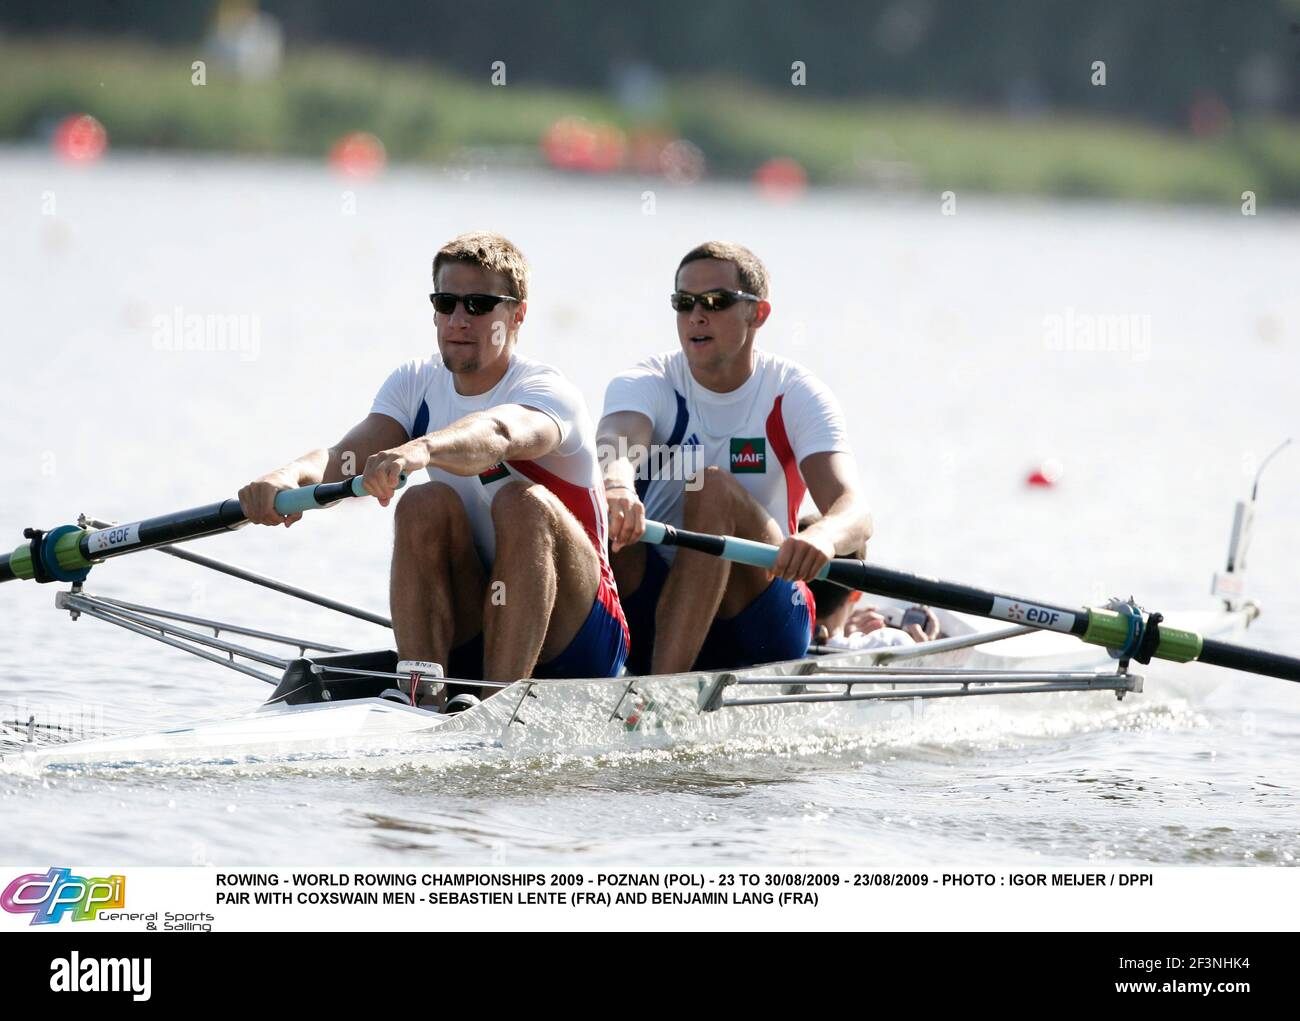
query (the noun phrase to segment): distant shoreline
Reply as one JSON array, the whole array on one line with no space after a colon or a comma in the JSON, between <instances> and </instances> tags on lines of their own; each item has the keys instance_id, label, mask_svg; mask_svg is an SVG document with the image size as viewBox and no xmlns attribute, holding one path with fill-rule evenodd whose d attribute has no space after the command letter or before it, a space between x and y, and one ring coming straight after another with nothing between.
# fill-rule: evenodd
<instances>
[{"instance_id":1,"label":"distant shoreline","mask_svg":"<svg viewBox=\"0 0 1300 1021\"><path fill-rule=\"evenodd\" d=\"M1127 122L1065 115L1020 119L1002 113L918 104L803 99L799 93L760 93L735 82L670 81L663 114L652 123L635 119L603 93L472 82L431 68L322 49L291 51L276 76L261 82L231 80L217 63L208 61L205 86L191 84L191 61L205 59L201 48L167 49L118 41L45 42L11 38L0 42L0 140L21 145L41 142L67 113L88 112L105 124L112 148L322 159L341 136L357 130L374 133L395 165L461 166L478 161L518 169L547 167L538 143L550 125L567 116L612 126L632 140L639 132L687 139L703 151L711 180L747 180L766 159L785 156L801 164L811 184L889 194L971 193L1194 204L1239 212L1244 192L1253 192L1259 205L1300 206L1300 123L1277 118L1242 118L1213 141ZM645 175L616 172L598 176L639 180Z\"/></svg>"}]
</instances>

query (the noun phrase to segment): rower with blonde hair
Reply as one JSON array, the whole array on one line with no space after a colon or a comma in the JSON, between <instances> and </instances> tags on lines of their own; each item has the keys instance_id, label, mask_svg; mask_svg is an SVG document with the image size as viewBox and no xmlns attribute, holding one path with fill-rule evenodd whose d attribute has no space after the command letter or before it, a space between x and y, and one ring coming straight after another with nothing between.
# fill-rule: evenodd
<instances>
[{"instance_id":1,"label":"rower with blonde hair","mask_svg":"<svg viewBox=\"0 0 1300 1021\"><path fill-rule=\"evenodd\" d=\"M628 645L627 631L607 553L605 496L594 446L594 429L581 394L558 370L517 354L518 335L528 308L528 265L519 249L501 235L474 232L451 239L434 257L432 302L438 349L436 357L416 359L396 368L379 389L369 415L333 446L316 449L244 487L239 498L249 521L289 525L300 516L278 514L273 501L282 490L343 478L345 461L364 466L364 488L386 505L407 475L426 468L431 481L408 489L397 506L390 585L392 616L401 660L442 665L452 677L508 682L527 677L614 677L620 673Z\"/></svg>"}]
</instances>

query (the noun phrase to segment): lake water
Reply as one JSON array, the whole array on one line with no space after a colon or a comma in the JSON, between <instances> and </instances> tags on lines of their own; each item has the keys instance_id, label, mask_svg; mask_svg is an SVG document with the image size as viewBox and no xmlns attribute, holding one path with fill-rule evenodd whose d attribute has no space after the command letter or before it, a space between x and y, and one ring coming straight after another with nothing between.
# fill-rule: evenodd
<instances>
[{"instance_id":1,"label":"lake water","mask_svg":"<svg viewBox=\"0 0 1300 1021\"><path fill-rule=\"evenodd\" d=\"M251 477L344 433L394 364L433 351L428 272L435 247L462 229L497 228L520 244L535 266L523 351L564 368L597 411L608 376L638 358L676 343L667 297L679 255L710 236L744 241L769 263L775 311L759 342L803 362L832 384L845 407L877 519L872 558L905 569L1070 604L1132 594L1162 610L1210 608L1209 577L1222 563L1232 511L1265 453L1300 428L1300 216L959 198L956 216L941 215L938 197L821 193L778 205L731 184L677 188L635 181L403 170L357 185L305 164L116 156L92 169L67 169L34 152L0 149L1 270L7 391L0 413L6 468L0 511L4 547L19 543L23 526L72 522L80 512L124 521L225 498ZM0 862L237 863L888 865L1112 862L1295 864L1300 830L1300 686L1249 676L1212 678L1209 696L1185 702L1159 679L1203 667L1153 666L1145 692L1117 709L887 745L846 734L842 741L493 765L391 763L381 769L152 770L0 777ZM88 712L112 733L231 714L266 696L261 684L87 619L74 623L52 608L54 588L15 583L0 587L0 706ZM202 551L383 611L391 521L371 504L310 516L292 530L250 529L201 543ZM150 553L97 568L92 591L347 644L377 645L384 633ZM1299 655L1300 449L1291 449L1263 480L1250 584L1264 611L1249 641ZM235 350L170 350L171 325L192 315L236 324ZM1025 475L1047 456L1065 466L1054 490L1026 488Z\"/></svg>"}]
</instances>

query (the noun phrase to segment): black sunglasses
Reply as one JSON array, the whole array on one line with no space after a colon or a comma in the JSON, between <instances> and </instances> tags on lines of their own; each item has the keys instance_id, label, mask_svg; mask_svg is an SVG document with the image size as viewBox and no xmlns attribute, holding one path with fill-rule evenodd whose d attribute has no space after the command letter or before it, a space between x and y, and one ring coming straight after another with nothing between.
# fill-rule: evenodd
<instances>
[{"instance_id":1,"label":"black sunglasses","mask_svg":"<svg viewBox=\"0 0 1300 1021\"><path fill-rule=\"evenodd\" d=\"M479 316L489 313L502 301L518 301L513 296L473 293L461 295L448 292L433 292L429 296L435 311L442 314L452 314L458 302L462 302L467 313L472 316Z\"/></svg>"},{"instance_id":2,"label":"black sunglasses","mask_svg":"<svg viewBox=\"0 0 1300 1021\"><path fill-rule=\"evenodd\" d=\"M681 290L673 292L670 297L672 308L679 313L692 311L697 302L709 313L723 310L742 300L757 302L761 300L758 296L743 291L722 289L715 289L698 294L694 294Z\"/></svg>"}]
</instances>

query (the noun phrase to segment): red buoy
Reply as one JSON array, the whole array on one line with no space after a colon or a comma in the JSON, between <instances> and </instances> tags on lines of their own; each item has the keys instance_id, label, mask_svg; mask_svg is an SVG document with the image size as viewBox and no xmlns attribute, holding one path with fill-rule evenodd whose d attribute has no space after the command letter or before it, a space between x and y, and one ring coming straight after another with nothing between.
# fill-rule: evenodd
<instances>
[{"instance_id":1,"label":"red buoy","mask_svg":"<svg viewBox=\"0 0 1300 1021\"><path fill-rule=\"evenodd\" d=\"M331 148L328 159L334 170L346 176L357 178L368 178L376 175L386 167L386 150L381 140L367 132L358 131L346 134L337 140Z\"/></svg>"},{"instance_id":2,"label":"red buoy","mask_svg":"<svg viewBox=\"0 0 1300 1021\"><path fill-rule=\"evenodd\" d=\"M107 149L107 132L101 123L94 117L88 114L81 113L68 115L60 121L53 134L53 148L60 158L73 163L92 163L99 159Z\"/></svg>"},{"instance_id":3,"label":"red buoy","mask_svg":"<svg viewBox=\"0 0 1300 1021\"><path fill-rule=\"evenodd\" d=\"M776 201L788 201L798 197L807 189L807 176L803 167L796 161L787 157L775 157L764 162L754 173L754 181L765 198Z\"/></svg>"},{"instance_id":4,"label":"red buoy","mask_svg":"<svg viewBox=\"0 0 1300 1021\"><path fill-rule=\"evenodd\" d=\"M1045 460L1032 471L1026 478L1026 484L1031 486L1048 487L1054 486L1060 479L1063 474L1063 466L1059 460L1049 458Z\"/></svg>"},{"instance_id":5,"label":"red buoy","mask_svg":"<svg viewBox=\"0 0 1300 1021\"><path fill-rule=\"evenodd\" d=\"M595 173L607 173L622 169L627 159L627 141L623 132L614 125L602 122L593 123L578 117L566 117L555 122L547 129L541 141L542 154L550 165L558 169Z\"/></svg>"}]
</instances>

